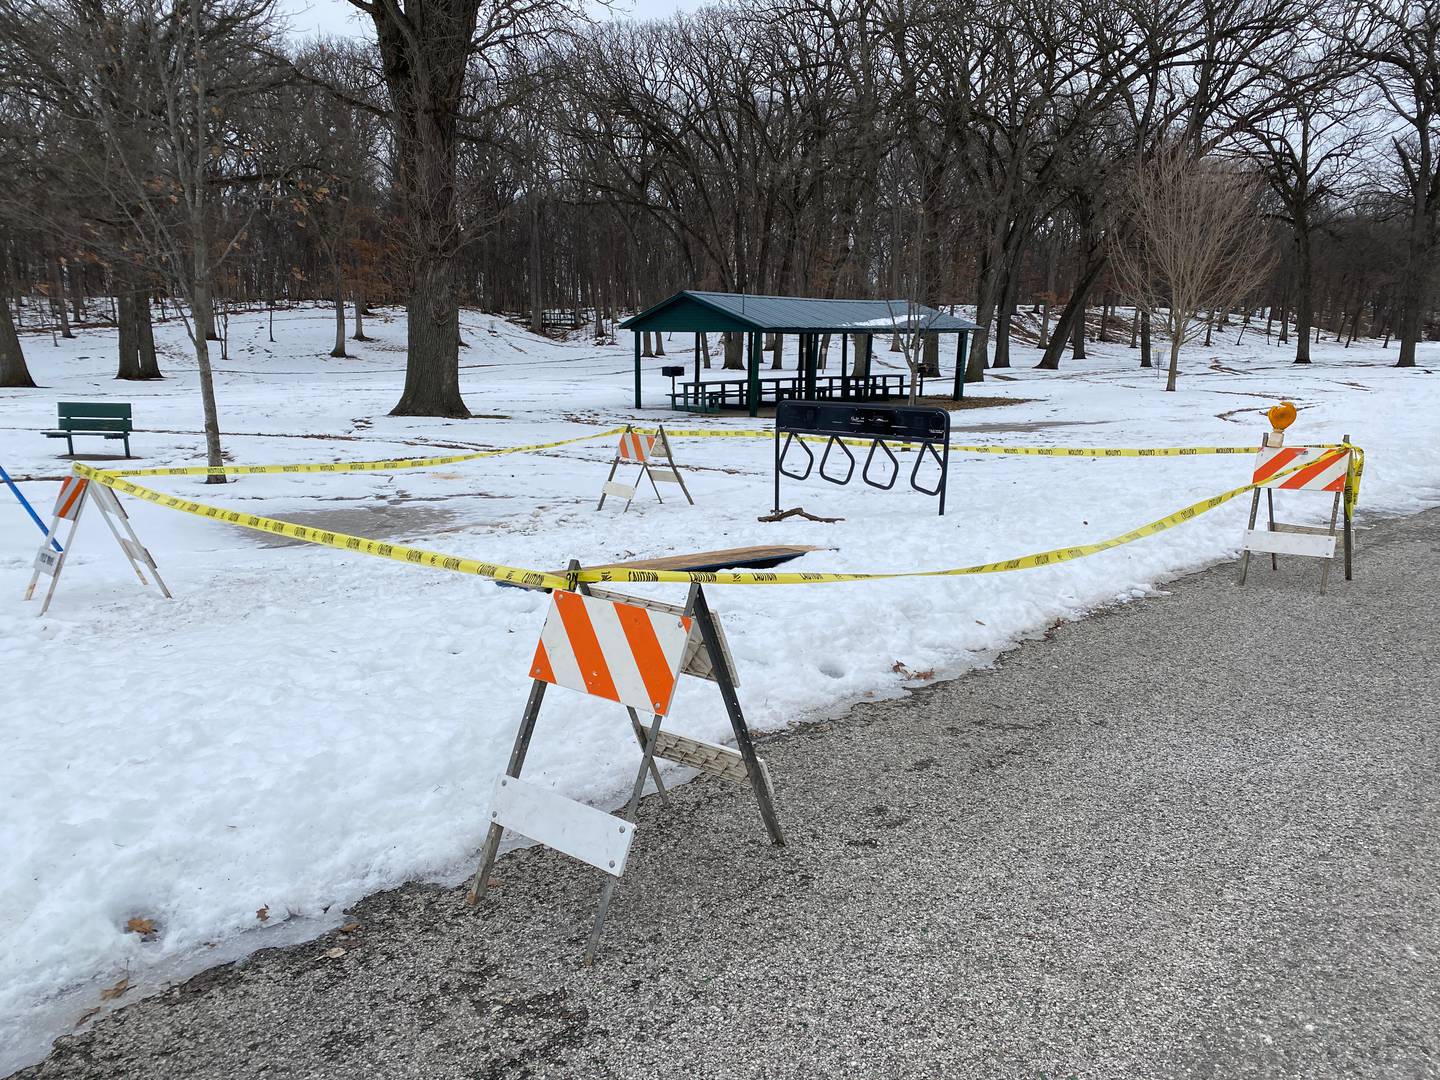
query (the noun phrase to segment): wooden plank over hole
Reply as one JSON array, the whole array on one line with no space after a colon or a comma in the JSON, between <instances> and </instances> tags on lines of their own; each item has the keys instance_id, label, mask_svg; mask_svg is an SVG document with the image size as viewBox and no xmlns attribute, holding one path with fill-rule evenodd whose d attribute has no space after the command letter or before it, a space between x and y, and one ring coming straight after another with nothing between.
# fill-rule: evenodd
<instances>
[{"instance_id":1,"label":"wooden plank over hole","mask_svg":"<svg viewBox=\"0 0 1440 1080\"><path fill-rule=\"evenodd\" d=\"M617 877L623 874L635 831L634 825L610 814L513 777L503 775L497 779L491 804L491 820L528 838Z\"/></svg>"}]
</instances>

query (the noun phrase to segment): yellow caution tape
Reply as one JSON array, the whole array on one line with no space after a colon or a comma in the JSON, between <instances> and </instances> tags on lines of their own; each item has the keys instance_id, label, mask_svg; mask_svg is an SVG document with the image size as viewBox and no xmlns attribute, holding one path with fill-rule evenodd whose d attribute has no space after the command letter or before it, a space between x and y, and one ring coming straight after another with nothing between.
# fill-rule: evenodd
<instances>
[{"instance_id":1,"label":"yellow caution tape","mask_svg":"<svg viewBox=\"0 0 1440 1080\"><path fill-rule=\"evenodd\" d=\"M103 485L166 508L262 532L289 537L297 540L411 564L478 576L538 588L568 588L567 578L553 574L454 556L419 548L397 545L322 529L305 527L278 520L225 509L164 494L124 479L119 474L76 463L73 472Z\"/></svg>"},{"instance_id":2,"label":"yellow caution tape","mask_svg":"<svg viewBox=\"0 0 1440 1080\"><path fill-rule=\"evenodd\" d=\"M1241 495L1268 486L1306 467L1306 462L1272 475L1262 484L1251 483L1205 499L1116 537L1095 543L1061 548L1000 561L942 570L878 573L777 572L741 572L737 571L697 572L630 570L619 568L580 571L575 577L581 583L628 582L690 582L704 584L814 584L924 577L947 577L1003 572L1053 565L1093 555L1162 532L1193 519ZM1340 444L1351 449L1363 462L1363 452L1349 444ZM1347 501L1351 500L1347 479Z\"/></svg>"},{"instance_id":3,"label":"yellow caution tape","mask_svg":"<svg viewBox=\"0 0 1440 1080\"><path fill-rule=\"evenodd\" d=\"M1162 457L1241 454L1256 454L1257 448L1253 446L1230 447L1094 448L1043 447L994 445L973 445L950 443L951 452L1027 456L1096 457ZM665 428L665 435L675 437L714 438L775 438L775 432L749 429L677 429ZM853 445L867 445L872 439L839 437L839 441ZM822 435L796 436L804 441L825 442L831 437ZM913 440L899 445L919 445L918 441ZM658 432L636 430L640 433L653 435Z\"/></svg>"},{"instance_id":4,"label":"yellow caution tape","mask_svg":"<svg viewBox=\"0 0 1440 1080\"><path fill-rule=\"evenodd\" d=\"M576 583L661 582L712 584L816 584L926 577L948 577L1003 572L1054 565L1093 555L1171 529L1248 492L1274 485L1277 481L1306 467L1306 462L1276 473L1261 484L1250 483L1205 499L1115 537L1095 543L1061 548L994 562L939 570L869 573L729 571L707 572L661 571L615 568L573 571L564 576L503 565L307 527L166 495L124 478L137 475L201 475L217 471L296 472L359 471L364 467L414 467L427 461L450 462L559 446L620 433L620 428L594 435L551 443L435 459L413 459L408 466L393 462L352 462L349 469L335 465L309 466L270 466L109 471L75 462L74 473L163 507L246 528L348 551L542 589L573 588ZM1352 514L1364 461L1363 450L1348 443L1324 445L1326 449L1346 448L1352 452L1344 492L1347 519ZM1075 456L1158 456L1163 453L1237 453L1238 448L1164 448L1160 451L1056 451ZM1010 448L1023 452L1042 452L1032 448ZM673 431L666 434L690 436L691 432ZM1008 452L1003 448L989 448L986 452Z\"/></svg>"},{"instance_id":5,"label":"yellow caution tape","mask_svg":"<svg viewBox=\"0 0 1440 1080\"><path fill-rule=\"evenodd\" d=\"M109 475L122 477L329 473L384 471L433 467L519 453L539 451L621 434L623 427L559 441L453 455L406 459L389 459L349 462L207 467L186 467L106 470Z\"/></svg>"}]
</instances>

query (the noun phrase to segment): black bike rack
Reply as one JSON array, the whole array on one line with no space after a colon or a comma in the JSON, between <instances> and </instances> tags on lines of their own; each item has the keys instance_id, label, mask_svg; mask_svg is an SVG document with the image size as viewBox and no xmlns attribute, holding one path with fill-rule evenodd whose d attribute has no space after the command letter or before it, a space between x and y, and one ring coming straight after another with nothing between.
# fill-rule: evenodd
<instances>
[{"instance_id":1,"label":"black bike rack","mask_svg":"<svg viewBox=\"0 0 1440 1080\"><path fill-rule=\"evenodd\" d=\"M882 406L837 402L781 401L776 408L774 510L780 512L780 475L805 481L815 468L815 455L803 440L804 436L829 437L818 467L821 478L841 486L850 483L858 463L846 441L869 441L870 447L860 471L864 483L881 490L893 490L902 468L889 443L919 444L919 451L909 477L910 488L925 495L938 496L939 515L944 515L951 416L943 409L926 407ZM933 488L921 484L919 474L928 454L939 469L939 480ZM836 447L844 454L848 467L843 476L827 472L827 463ZM786 468L785 459L795 445L807 456L803 472ZM888 460L888 475L883 471Z\"/></svg>"}]
</instances>

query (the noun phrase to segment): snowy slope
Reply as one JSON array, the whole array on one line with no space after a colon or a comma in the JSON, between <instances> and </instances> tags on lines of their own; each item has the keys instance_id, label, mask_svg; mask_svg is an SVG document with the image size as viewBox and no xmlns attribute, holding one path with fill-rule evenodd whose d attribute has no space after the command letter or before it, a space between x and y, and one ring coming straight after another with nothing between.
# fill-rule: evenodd
<instances>
[{"instance_id":1,"label":"snowy slope","mask_svg":"<svg viewBox=\"0 0 1440 1080\"><path fill-rule=\"evenodd\" d=\"M476 579L290 543L130 501L132 516L176 597L140 588L96 516L87 516L49 615L19 601L40 536L6 492L0 492L0 665L8 676L0 704L0 1071L37 1057L122 975L144 984L320 928L364 893L417 876L451 881L470 867L483 834L488 791L514 736L546 597ZM771 445L765 440L675 440L698 505L643 494L628 513L593 508L614 447L600 442L428 470L346 475L254 476L218 488L187 478L142 481L201 501L536 569L755 543L818 544L795 569L902 570L958 566L1107 537L1248 479L1248 456L1106 460L956 455L946 518L916 493L785 481L782 502L844 521L757 523L770 507ZM1236 552L1248 499L1163 535L1061 567L971 578L714 590L742 676L741 699L753 726L769 730L834 713L861 697L904 692L906 669L946 677L986 663L1017 640ZM462 387L476 420L388 418L403 378L403 318L376 319L353 359L328 359L333 323L319 310L277 314L273 346L262 314L232 318L232 351L217 379L228 456L244 464L403 457L555 440L669 413L632 410L629 348L545 342L490 316L466 316ZM1360 519L1440 504L1440 373L1396 370L1377 344L1318 347L1310 370L1288 364L1288 352L1249 334L1243 345L1188 346L1180 392L1169 394L1124 345L1092 346L1093 357L1051 373L1016 367L978 391L1025 403L956 414L956 441L1057 446L1254 445L1268 405L1289 396L1303 409L1290 441L1333 441L1346 432L1369 452ZM91 330L55 349L45 337L25 342L41 390L0 391L0 460L45 513L68 467L61 442L41 439L58 399L118 399L135 403L137 465L202 464L198 393L182 330L158 327L168 380L152 385L112 381L113 334ZM620 710L560 691L549 696L527 770L571 796L613 805L637 762L633 738ZM728 728L713 685L686 680L674 707L675 730L722 741ZM657 407L669 386L648 361L645 395ZM754 427L748 418L684 418L681 426ZM153 942L124 930L132 915L159 923ZM1425 344L1421 362L1440 364L1440 346ZM1298 502L1315 519L1328 502ZM678 338L670 362L689 362Z\"/></svg>"}]
</instances>

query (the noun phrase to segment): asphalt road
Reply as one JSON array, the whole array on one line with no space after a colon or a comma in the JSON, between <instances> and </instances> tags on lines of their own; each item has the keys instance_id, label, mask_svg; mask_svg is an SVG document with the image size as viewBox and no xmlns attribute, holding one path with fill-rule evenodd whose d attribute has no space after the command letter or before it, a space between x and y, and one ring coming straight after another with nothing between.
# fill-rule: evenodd
<instances>
[{"instance_id":1,"label":"asphalt road","mask_svg":"<svg viewBox=\"0 0 1440 1080\"><path fill-rule=\"evenodd\" d=\"M669 811L651 797L596 967L578 963L599 889L598 873L536 848L503 858L496 900L477 918L457 890L416 884L370 898L354 910L360 928L214 970L104 1019L19 1076L39 1078L940 1077L1030 1078L1440 1077L1440 778L1440 511L1362 532L1355 580L1318 597L1315 563L1259 569L1242 592L1229 565L1171 584L1170 593L1066 626L1008 656L999 667L763 743L790 845L770 847L746 788L708 779L680 788Z\"/></svg>"}]
</instances>

